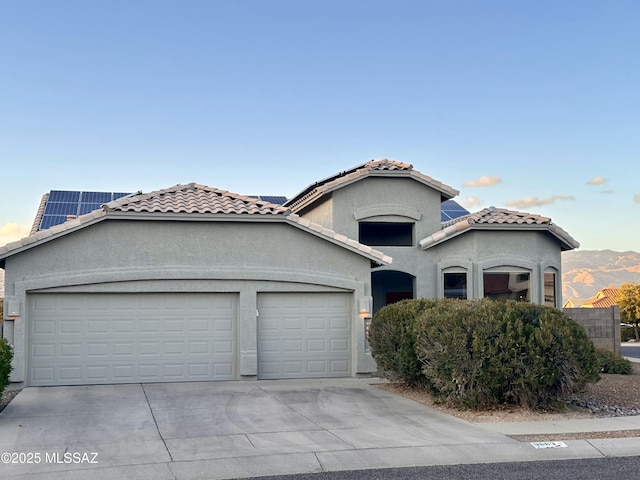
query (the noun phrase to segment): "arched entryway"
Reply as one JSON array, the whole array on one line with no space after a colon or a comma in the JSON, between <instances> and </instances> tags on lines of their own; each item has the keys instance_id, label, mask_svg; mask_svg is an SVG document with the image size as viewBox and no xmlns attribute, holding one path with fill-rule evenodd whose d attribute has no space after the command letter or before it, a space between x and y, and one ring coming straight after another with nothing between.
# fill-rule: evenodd
<instances>
[{"instance_id":1,"label":"arched entryway","mask_svg":"<svg viewBox=\"0 0 640 480\"><path fill-rule=\"evenodd\" d=\"M415 298L415 276L404 272L389 270L373 271L371 276L373 299L373 309L374 313L385 305L391 304L401 300Z\"/></svg>"}]
</instances>

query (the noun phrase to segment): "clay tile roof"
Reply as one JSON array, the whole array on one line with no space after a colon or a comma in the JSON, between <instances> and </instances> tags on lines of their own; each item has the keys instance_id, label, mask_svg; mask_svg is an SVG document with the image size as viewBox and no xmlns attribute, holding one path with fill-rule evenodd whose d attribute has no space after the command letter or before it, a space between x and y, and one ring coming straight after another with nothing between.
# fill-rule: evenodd
<instances>
[{"instance_id":1,"label":"clay tile roof","mask_svg":"<svg viewBox=\"0 0 640 480\"><path fill-rule=\"evenodd\" d=\"M615 297L603 297L598 299L592 299L585 302L582 306L584 308L602 308L609 307L617 305Z\"/></svg>"},{"instance_id":2,"label":"clay tile roof","mask_svg":"<svg viewBox=\"0 0 640 480\"><path fill-rule=\"evenodd\" d=\"M326 228L318 224L309 221L309 220L292 213L286 216L287 222L295 225L299 228L309 231L334 243L342 245L367 256L371 259L382 264L389 264L393 261L391 257L371 247L349 238L332 230Z\"/></svg>"},{"instance_id":3,"label":"clay tile roof","mask_svg":"<svg viewBox=\"0 0 640 480\"><path fill-rule=\"evenodd\" d=\"M279 205L263 201L250 197L236 194L199 184L192 183L122 198L111 202L102 206L106 211L119 212L173 213L214 214L263 215L286 215L290 210Z\"/></svg>"},{"instance_id":4,"label":"clay tile roof","mask_svg":"<svg viewBox=\"0 0 640 480\"><path fill-rule=\"evenodd\" d=\"M385 158L380 160L372 160L364 164L365 169L381 171L388 171L401 170L408 171L413 170L413 165L396 161L390 160Z\"/></svg>"},{"instance_id":5,"label":"clay tile roof","mask_svg":"<svg viewBox=\"0 0 640 480\"><path fill-rule=\"evenodd\" d=\"M380 160L372 160L353 168L314 183L303 190L284 204L291 207L292 211L297 212L323 195L369 176L386 176L397 175L412 178L439 191L445 199L450 199L458 195L457 190L413 169L413 165L384 158Z\"/></svg>"},{"instance_id":6,"label":"clay tile roof","mask_svg":"<svg viewBox=\"0 0 640 480\"><path fill-rule=\"evenodd\" d=\"M617 305L616 297L619 290L618 288L605 288L598 291L595 296L589 299L582 304L582 308L600 308L609 307Z\"/></svg>"},{"instance_id":7,"label":"clay tile roof","mask_svg":"<svg viewBox=\"0 0 640 480\"><path fill-rule=\"evenodd\" d=\"M610 288L605 288L601 290L603 296L608 297L616 297L620 289L619 288L615 288L609 287Z\"/></svg>"},{"instance_id":8,"label":"clay tile roof","mask_svg":"<svg viewBox=\"0 0 640 480\"><path fill-rule=\"evenodd\" d=\"M72 232L113 215L117 216L121 213L219 214L242 215L276 216L274 220L286 222L308 232L353 251L381 264L392 263L392 258L379 251L291 213L290 210L280 205L194 183L190 183L148 193L140 193L118 199L103 205L101 208L45 230L41 230L27 237L0 247L0 265L4 258L27 248Z\"/></svg>"},{"instance_id":9,"label":"clay tile roof","mask_svg":"<svg viewBox=\"0 0 640 480\"><path fill-rule=\"evenodd\" d=\"M502 229L525 230L529 229L536 230L547 230L561 241L563 250L578 248L579 243L565 231L553 223L550 218L539 215L500 208L488 207L480 211L459 217L442 224L442 229L420 241L421 248L425 249L455 236L469 229Z\"/></svg>"},{"instance_id":10,"label":"clay tile roof","mask_svg":"<svg viewBox=\"0 0 640 480\"><path fill-rule=\"evenodd\" d=\"M551 219L540 215L527 213L492 207L459 218L466 218L473 223L480 224L509 224L532 225L547 225L551 223ZM450 221L454 223L457 219Z\"/></svg>"},{"instance_id":11,"label":"clay tile roof","mask_svg":"<svg viewBox=\"0 0 640 480\"><path fill-rule=\"evenodd\" d=\"M49 197L49 193L45 193L41 199L35 218L30 231L30 235L34 235L39 229L45 209Z\"/></svg>"}]
</instances>

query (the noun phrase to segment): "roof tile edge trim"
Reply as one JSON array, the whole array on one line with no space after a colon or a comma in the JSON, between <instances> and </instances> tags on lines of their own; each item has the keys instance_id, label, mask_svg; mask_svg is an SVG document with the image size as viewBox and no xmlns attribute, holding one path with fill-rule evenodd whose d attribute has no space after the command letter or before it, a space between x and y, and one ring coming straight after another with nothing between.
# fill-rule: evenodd
<instances>
[{"instance_id":1,"label":"roof tile edge trim","mask_svg":"<svg viewBox=\"0 0 640 480\"><path fill-rule=\"evenodd\" d=\"M342 245L346 248L355 250L359 253L386 264L391 264L393 260L390 256L386 255L382 252L374 249L368 245L362 244L341 234L305 219L296 214L290 214L285 217L286 221L297 227L338 244Z\"/></svg>"},{"instance_id":2,"label":"roof tile edge trim","mask_svg":"<svg viewBox=\"0 0 640 480\"><path fill-rule=\"evenodd\" d=\"M54 226L48 229L40 230L35 233L0 247L0 256L26 246L32 246L32 244L45 241L56 238L72 231L82 228L88 223L102 218L106 216L105 210L95 210L76 218Z\"/></svg>"},{"instance_id":3,"label":"roof tile edge trim","mask_svg":"<svg viewBox=\"0 0 640 480\"><path fill-rule=\"evenodd\" d=\"M352 169L337 174L324 181L320 181L295 195L285 203L294 211L298 210L307 205L316 198L335 189L352 183L368 176L403 176L415 179L453 198L459 194L459 191L418 171L413 169L413 165L387 159L369 161ZM376 168L382 165L394 167L392 168L382 169Z\"/></svg>"},{"instance_id":4,"label":"roof tile edge trim","mask_svg":"<svg viewBox=\"0 0 640 480\"><path fill-rule=\"evenodd\" d=\"M491 206L482 210L459 217L442 224L442 229L433 233L421 240L419 244L422 249L427 249L460 234L469 229L499 228L506 229L527 229L538 230L544 228L571 248L579 248L579 243L564 230L553 223L550 218L541 215L500 208ZM520 219L509 218L513 216L520 217Z\"/></svg>"}]
</instances>

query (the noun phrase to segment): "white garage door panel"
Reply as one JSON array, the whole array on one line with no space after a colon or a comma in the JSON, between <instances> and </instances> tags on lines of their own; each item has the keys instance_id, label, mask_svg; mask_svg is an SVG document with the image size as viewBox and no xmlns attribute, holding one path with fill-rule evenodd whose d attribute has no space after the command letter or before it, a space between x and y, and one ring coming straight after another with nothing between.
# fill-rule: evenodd
<instances>
[{"instance_id":1,"label":"white garage door panel","mask_svg":"<svg viewBox=\"0 0 640 480\"><path fill-rule=\"evenodd\" d=\"M263 293L258 296L258 345L259 367L258 376L262 379L343 377L351 375L350 322L351 314L350 295L341 293Z\"/></svg>"},{"instance_id":2,"label":"white garage door panel","mask_svg":"<svg viewBox=\"0 0 640 480\"><path fill-rule=\"evenodd\" d=\"M28 381L31 385L125 383L235 379L237 296L232 294L39 294L31 295L29 301L29 370Z\"/></svg>"}]
</instances>

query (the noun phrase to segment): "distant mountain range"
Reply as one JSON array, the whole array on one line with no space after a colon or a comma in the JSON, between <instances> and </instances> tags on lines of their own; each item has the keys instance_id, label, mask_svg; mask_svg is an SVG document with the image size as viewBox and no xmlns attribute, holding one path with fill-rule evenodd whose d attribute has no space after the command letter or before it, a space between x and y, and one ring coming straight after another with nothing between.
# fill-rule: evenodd
<instances>
[{"instance_id":1,"label":"distant mountain range","mask_svg":"<svg viewBox=\"0 0 640 480\"><path fill-rule=\"evenodd\" d=\"M580 304L582 300L592 297L601 289L609 287L618 287L622 284L628 282L640 283L640 253L634 251L618 252L607 250L577 250L562 253L562 268L563 302L569 299L578 300L575 304Z\"/></svg>"},{"instance_id":2,"label":"distant mountain range","mask_svg":"<svg viewBox=\"0 0 640 480\"><path fill-rule=\"evenodd\" d=\"M562 253L562 266L563 302L571 298L575 301L589 298L594 296L598 290L611 286L618 287L623 283L630 282L640 283L640 253L634 251L618 252L607 250L576 250ZM0 269L0 297L4 297L4 271Z\"/></svg>"}]
</instances>

